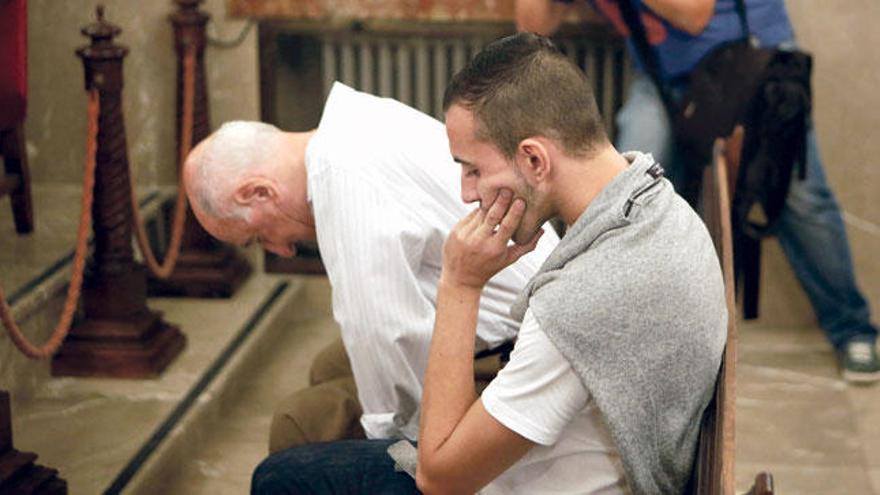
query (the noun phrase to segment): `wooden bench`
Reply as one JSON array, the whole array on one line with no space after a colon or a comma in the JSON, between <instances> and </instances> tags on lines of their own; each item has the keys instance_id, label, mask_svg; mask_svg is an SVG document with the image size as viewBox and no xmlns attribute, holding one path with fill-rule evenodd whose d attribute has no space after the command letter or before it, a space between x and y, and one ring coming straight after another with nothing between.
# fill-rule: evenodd
<instances>
[{"instance_id":1,"label":"wooden bench","mask_svg":"<svg viewBox=\"0 0 880 495\"><path fill-rule=\"evenodd\" d=\"M743 130L739 126L730 138L716 140L712 164L705 168L700 196L699 211L715 245L721 264L725 288L725 295L729 318L726 346L713 398L703 416L696 463L690 492L700 495L733 495L735 491L735 405L736 391L735 370L737 347L736 309L733 258L733 244L730 209L743 138ZM774 491L772 475L762 472L757 475L748 495L772 495Z\"/></svg>"}]
</instances>

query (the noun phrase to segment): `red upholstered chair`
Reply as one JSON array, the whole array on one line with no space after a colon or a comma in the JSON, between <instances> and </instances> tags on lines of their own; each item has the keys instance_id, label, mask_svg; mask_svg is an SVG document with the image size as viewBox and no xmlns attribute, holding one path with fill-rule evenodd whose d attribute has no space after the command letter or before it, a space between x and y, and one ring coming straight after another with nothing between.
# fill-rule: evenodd
<instances>
[{"instance_id":1,"label":"red upholstered chair","mask_svg":"<svg viewBox=\"0 0 880 495\"><path fill-rule=\"evenodd\" d=\"M10 194L16 230L21 234L33 231L33 221L30 188L30 177L27 162L24 134L24 121L26 113L27 68L27 27L26 0L0 0L0 156L4 163L5 173L0 174L0 197Z\"/></svg>"}]
</instances>

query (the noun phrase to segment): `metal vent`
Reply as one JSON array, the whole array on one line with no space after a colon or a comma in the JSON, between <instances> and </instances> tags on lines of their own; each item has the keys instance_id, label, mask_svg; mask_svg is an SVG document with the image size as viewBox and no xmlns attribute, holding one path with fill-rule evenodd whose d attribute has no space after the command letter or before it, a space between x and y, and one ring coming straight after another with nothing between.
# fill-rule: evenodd
<instances>
[{"instance_id":1,"label":"metal vent","mask_svg":"<svg viewBox=\"0 0 880 495\"><path fill-rule=\"evenodd\" d=\"M442 101L447 81L493 38L478 36L399 36L376 33L348 33L321 36L321 68L323 92L325 96L333 82L337 80L365 92L396 99L430 115L442 120ZM613 118L622 103L623 93L628 77L625 50L620 40L603 38L570 37L557 40L562 51L585 72L592 82L595 96L609 131L613 134Z\"/></svg>"}]
</instances>

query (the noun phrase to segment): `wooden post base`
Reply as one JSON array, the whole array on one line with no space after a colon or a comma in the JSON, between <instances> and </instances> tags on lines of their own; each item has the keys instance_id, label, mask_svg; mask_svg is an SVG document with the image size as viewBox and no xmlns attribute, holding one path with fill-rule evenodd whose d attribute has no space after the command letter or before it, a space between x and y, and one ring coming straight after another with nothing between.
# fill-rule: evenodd
<instances>
[{"instance_id":1,"label":"wooden post base","mask_svg":"<svg viewBox=\"0 0 880 495\"><path fill-rule=\"evenodd\" d=\"M37 458L36 454L18 451L13 448L12 441L11 416L9 398L9 393L0 390L0 495L28 495L32 494L53 495L67 495L67 482L58 477L58 471L33 463Z\"/></svg>"},{"instance_id":2,"label":"wooden post base","mask_svg":"<svg viewBox=\"0 0 880 495\"><path fill-rule=\"evenodd\" d=\"M59 351L52 360L51 371L53 376L73 376L127 378L150 378L159 376L186 345L186 338L177 327L162 320L158 312L146 311L137 317L127 320L86 320L73 328Z\"/></svg>"},{"instance_id":3,"label":"wooden post base","mask_svg":"<svg viewBox=\"0 0 880 495\"><path fill-rule=\"evenodd\" d=\"M192 249L181 252L174 270L170 277L163 280L151 276L148 282L148 294L153 297L169 297L230 298L251 273L250 265L233 249L227 246L220 246L212 251Z\"/></svg>"}]
</instances>

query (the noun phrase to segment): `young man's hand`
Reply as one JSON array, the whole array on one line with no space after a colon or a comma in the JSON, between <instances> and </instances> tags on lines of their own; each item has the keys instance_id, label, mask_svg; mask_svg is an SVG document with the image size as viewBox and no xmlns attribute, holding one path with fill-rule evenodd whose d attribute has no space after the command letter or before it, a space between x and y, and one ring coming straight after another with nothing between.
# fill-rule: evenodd
<instances>
[{"instance_id":1,"label":"young man's hand","mask_svg":"<svg viewBox=\"0 0 880 495\"><path fill-rule=\"evenodd\" d=\"M526 207L525 201L520 198L514 199L512 191L503 188L498 194L494 202L487 211L479 208L467 215L453 228L444 244L441 282L455 286L482 289L491 277L514 262L525 254L535 249L538 241L543 233L541 229L526 245L510 245L510 240L521 221Z\"/></svg>"},{"instance_id":2,"label":"young man's hand","mask_svg":"<svg viewBox=\"0 0 880 495\"><path fill-rule=\"evenodd\" d=\"M422 493L475 493L515 463L535 444L508 428L489 414L479 400L474 387L474 370L475 338L482 288L493 275L533 249L540 238L540 231L524 246L509 245L511 238L521 222L526 208L525 200L514 199L512 191L502 190L487 210L478 209L468 215L455 226L444 244L442 273L437 293L436 317L425 376L421 408L417 484Z\"/></svg>"}]
</instances>

